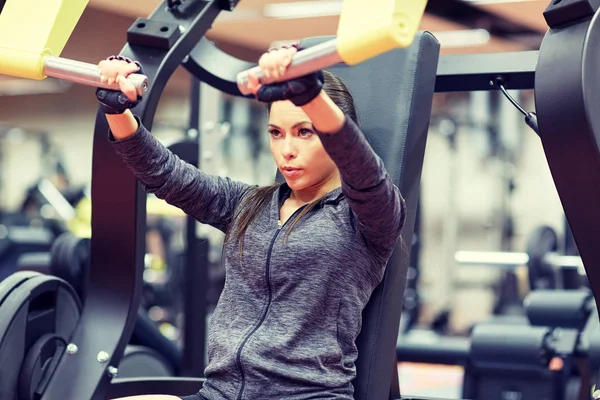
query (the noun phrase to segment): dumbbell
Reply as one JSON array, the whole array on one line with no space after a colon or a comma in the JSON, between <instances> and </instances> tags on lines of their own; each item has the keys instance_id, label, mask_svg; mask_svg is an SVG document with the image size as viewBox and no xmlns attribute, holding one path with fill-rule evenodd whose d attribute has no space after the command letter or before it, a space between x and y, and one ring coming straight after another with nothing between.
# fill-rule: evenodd
<instances>
[{"instance_id":1,"label":"dumbbell","mask_svg":"<svg viewBox=\"0 0 600 400\"><path fill-rule=\"evenodd\" d=\"M525 264L528 268L528 274L531 290L542 289L552 289L557 287L556 276L556 271L560 269L576 270L578 275L585 275L586 273L580 256L564 255L558 253L558 236L552 227L542 226L535 229L528 241L526 252L495 252L461 251L455 252L455 260L458 265L484 265L512 269Z\"/></svg>"}]
</instances>

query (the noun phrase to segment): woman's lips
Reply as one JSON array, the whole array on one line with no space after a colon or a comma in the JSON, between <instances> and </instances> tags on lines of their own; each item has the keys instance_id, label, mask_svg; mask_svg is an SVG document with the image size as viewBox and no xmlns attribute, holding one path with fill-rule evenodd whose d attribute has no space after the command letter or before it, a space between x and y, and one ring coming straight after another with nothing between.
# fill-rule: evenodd
<instances>
[{"instance_id":1,"label":"woman's lips","mask_svg":"<svg viewBox=\"0 0 600 400\"><path fill-rule=\"evenodd\" d=\"M296 178L298 177L302 174L303 170L299 168L288 167L284 167L281 171L284 176L288 178Z\"/></svg>"}]
</instances>

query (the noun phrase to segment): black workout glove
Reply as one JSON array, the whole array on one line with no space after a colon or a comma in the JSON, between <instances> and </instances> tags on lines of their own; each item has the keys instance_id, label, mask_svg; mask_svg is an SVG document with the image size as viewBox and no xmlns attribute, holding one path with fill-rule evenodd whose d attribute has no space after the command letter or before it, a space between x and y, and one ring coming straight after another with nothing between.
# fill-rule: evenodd
<instances>
[{"instance_id":1,"label":"black workout glove","mask_svg":"<svg viewBox=\"0 0 600 400\"><path fill-rule=\"evenodd\" d=\"M102 111L106 114L121 114L125 112L125 110L133 108L143 99L140 95L135 101L128 100L130 99L119 90L112 90L101 88L97 88L96 92L96 96L100 104ZM144 74L141 64L126 57L120 56L111 56L106 59L108 60L112 60L116 59L130 63L135 63L140 69L135 73Z\"/></svg>"},{"instance_id":2,"label":"black workout glove","mask_svg":"<svg viewBox=\"0 0 600 400\"><path fill-rule=\"evenodd\" d=\"M257 100L268 103L283 100L289 100L297 106L301 106L308 103L318 96L322 89L324 81L323 73L320 70L309 74L283 82L277 82L261 86L256 95ZM298 45L294 45L299 51L303 49Z\"/></svg>"}]
</instances>

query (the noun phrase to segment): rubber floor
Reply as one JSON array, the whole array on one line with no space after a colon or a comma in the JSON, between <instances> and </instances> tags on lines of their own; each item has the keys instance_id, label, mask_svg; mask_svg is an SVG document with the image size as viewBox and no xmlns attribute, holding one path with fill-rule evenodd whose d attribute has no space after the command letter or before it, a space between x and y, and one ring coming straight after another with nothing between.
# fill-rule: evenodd
<instances>
[{"instance_id":1,"label":"rubber floor","mask_svg":"<svg viewBox=\"0 0 600 400\"><path fill-rule=\"evenodd\" d=\"M461 399L463 375L463 368L459 366L436 365L428 364L406 363L399 363L398 367L400 386L402 397L428 397L438 399Z\"/></svg>"}]
</instances>

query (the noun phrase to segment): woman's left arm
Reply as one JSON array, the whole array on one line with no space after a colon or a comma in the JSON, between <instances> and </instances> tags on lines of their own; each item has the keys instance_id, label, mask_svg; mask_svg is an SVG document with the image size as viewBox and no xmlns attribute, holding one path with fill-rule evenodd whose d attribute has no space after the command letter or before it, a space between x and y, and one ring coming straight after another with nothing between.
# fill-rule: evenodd
<instances>
[{"instance_id":1,"label":"woman's left arm","mask_svg":"<svg viewBox=\"0 0 600 400\"><path fill-rule=\"evenodd\" d=\"M362 234L369 244L383 257L387 257L398 239L405 221L406 207L404 199L388 174L381 160L376 154L357 125L337 106L325 92L321 91L320 95L306 105L300 106L311 120L325 149L338 168L341 176L342 189L357 220Z\"/></svg>"}]
</instances>

